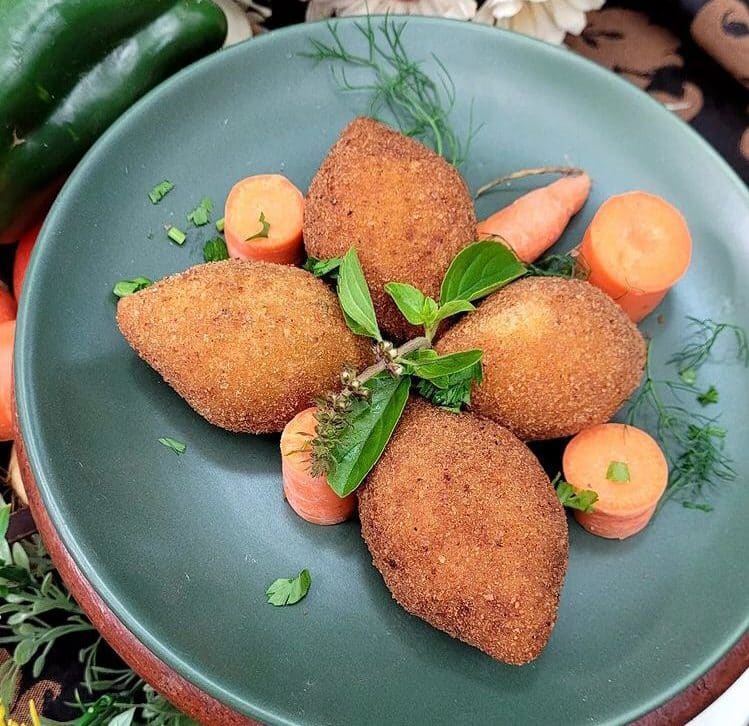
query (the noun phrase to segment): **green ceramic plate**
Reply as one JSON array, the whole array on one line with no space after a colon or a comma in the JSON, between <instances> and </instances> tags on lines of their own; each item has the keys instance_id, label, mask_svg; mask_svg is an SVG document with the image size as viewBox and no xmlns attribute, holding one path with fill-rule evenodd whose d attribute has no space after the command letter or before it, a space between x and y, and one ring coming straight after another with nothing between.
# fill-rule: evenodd
<instances>
[{"instance_id":1,"label":"green ceramic plate","mask_svg":"<svg viewBox=\"0 0 749 726\"><path fill-rule=\"evenodd\" d=\"M211 231L190 232L183 248L171 244L162 232L165 221L186 226L184 214L206 194L222 202L234 180L256 172L284 172L303 190L344 124L367 107L365 98L336 91L329 69L299 56L326 27L296 26L217 54L179 74L132 108L98 143L70 178L49 216L28 273L16 347L16 383L21 426L38 486L60 534L82 571L116 614L153 652L194 683L234 708L273 723L336 724L391 723L624 723L653 708L697 678L739 638L749 622L749 569L746 565L749 379L745 370L731 364L705 370L705 380L718 382L739 479L709 515L669 504L649 529L625 543L598 540L572 524L570 562L557 626L542 658L523 669L502 665L411 617L392 601L353 523L331 528L314 527L296 517L282 499L277 438L233 435L212 427L192 411L131 351L117 331L111 287L117 279L138 275L158 278L200 262L202 241ZM666 322L647 321L642 328L653 336L659 361L681 340L687 313L749 324L749 199L741 183L698 136L640 91L569 52L481 26L411 18L404 41L416 57L437 52L457 85L456 124L465 129L472 99L475 118L484 122L463 172L472 188L509 169L569 162L586 167L595 181L592 199L564 236L567 247L577 242L596 205L613 193L638 187L669 197L687 216L696 244L693 266L660 310ZM295 573L308 566L314 580L309 596L297 607L277 609L265 604L264 589L274 578ZM150 205L146 191L165 176L177 187L159 206ZM161 435L187 441L188 452L180 458L156 442ZM481 200L479 215L512 199L509 193ZM342 22L344 38L353 37L353 25Z\"/></svg>"}]
</instances>

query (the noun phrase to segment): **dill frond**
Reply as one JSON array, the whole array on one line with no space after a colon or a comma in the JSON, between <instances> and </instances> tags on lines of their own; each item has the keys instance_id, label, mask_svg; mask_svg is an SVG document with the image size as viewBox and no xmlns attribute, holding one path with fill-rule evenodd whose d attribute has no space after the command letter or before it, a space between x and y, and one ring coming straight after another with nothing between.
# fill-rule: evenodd
<instances>
[{"instance_id":1,"label":"dill frond","mask_svg":"<svg viewBox=\"0 0 749 726\"><path fill-rule=\"evenodd\" d=\"M702 320L689 316L688 320L693 331L692 339L679 351L670 358L667 363L677 365L680 373L687 371L697 371L708 359L716 343L724 332L733 332L736 349L734 357L745 366L749 366L749 346L746 333L740 326L726 323L718 323L710 319Z\"/></svg>"},{"instance_id":2,"label":"dill frond","mask_svg":"<svg viewBox=\"0 0 749 726\"><path fill-rule=\"evenodd\" d=\"M327 23L331 41L327 43L311 38L312 52L302 54L318 61L329 61L333 63L331 71L336 82L341 89L350 92L363 92L371 94L369 113L375 118L387 111L401 132L429 144L438 154L445 157L455 166L459 166L465 161L472 141L479 128L473 126L473 103L469 114L469 128L465 139L461 139L450 124L449 117L455 106L456 92L454 83L447 69L436 55L430 55L438 68L436 81L423 70L421 62L411 59L404 47L402 39L407 22L397 23L386 15L384 22L375 28L370 17L363 22L354 24L364 41L364 52L360 54L345 46L335 22ZM371 81L352 82L346 74L347 67L371 72Z\"/></svg>"}]
</instances>

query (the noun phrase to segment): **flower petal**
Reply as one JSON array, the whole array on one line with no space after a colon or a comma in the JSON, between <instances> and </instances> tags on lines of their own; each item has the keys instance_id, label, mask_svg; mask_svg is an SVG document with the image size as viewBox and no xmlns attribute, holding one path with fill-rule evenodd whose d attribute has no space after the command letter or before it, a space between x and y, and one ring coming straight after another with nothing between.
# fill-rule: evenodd
<instances>
[{"instance_id":1,"label":"flower petal","mask_svg":"<svg viewBox=\"0 0 749 726\"><path fill-rule=\"evenodd\" d=\"M586 23L586 17L584 12L574 7L566 0L549 0L548 6L555 24L560 28L575 35L579 35L585 27Z\"/></svg>"}]
</instances>

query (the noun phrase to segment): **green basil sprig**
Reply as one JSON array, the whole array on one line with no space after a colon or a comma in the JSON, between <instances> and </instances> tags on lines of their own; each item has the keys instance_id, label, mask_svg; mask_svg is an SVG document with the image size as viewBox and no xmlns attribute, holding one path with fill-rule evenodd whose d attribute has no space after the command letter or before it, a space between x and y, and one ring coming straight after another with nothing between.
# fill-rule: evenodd
<instances>
[{"instance_id":1,"label":"green basil sprig","mask_svg":"<svg viewBox=\"0 0 749 726\"><path fill-rule=\"evenodd\" d=\"M339 268L338 286L337 288L339 300L344 316L349 327L355 334L373 338L378 341L382 340L370 294L355 248L352 247L342 259Z\"/></svg>"}]
</instances>

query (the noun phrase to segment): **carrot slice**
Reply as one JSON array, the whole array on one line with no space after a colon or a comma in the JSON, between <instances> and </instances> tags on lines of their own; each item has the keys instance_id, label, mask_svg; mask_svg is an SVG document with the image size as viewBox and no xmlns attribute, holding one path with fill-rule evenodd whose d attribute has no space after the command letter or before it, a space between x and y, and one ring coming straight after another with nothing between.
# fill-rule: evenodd
<instances>
[{"instance_id":1,"label":"carrot slice","mask_svg":"<svg viewBox=\"0 0 749 726\"><path fill-rule=\"evenodd\" d=\"M572 217L581 209L588 197L592 181L587 174L581 173L559 179L548 185L534 190L524 195L508 206L500 210L478 224L477 230L480 239L498 237L509 245L521 261L527 263L533 262L559 239Z\"/></svg>"},{"instance_id":2,"label":"carrot slice","mask_svg":"<svg viewBox=\"0 0 749 726\"><path fill-rule=\"evenodd\" d=\"M637 533L648 524L666 487L668 478L668 464L660 446L649 434L635 427L618 423L605 423L583 430L568 443L563 456L564 478L577 490L593 490L599 495L592 512L573 511L575 518L588 531L601 537L623 539Z\"/></svg>"},{"instance_id":3,"label":"carrot slice","mask_svg":"<svg viewBox=\"0 0 749 726\"><path fill-rule=\"evenodd\" d=\"M337 495L329 485L325 476L313 477L310 473L310 442L314 434L317 422L314 416L316 409L311 407L298 414L287 424L281 436L282 469L284 493L289 504L300 517L314 524L327 525L337 524L351 518L356 508L356 496L352 494L342 498Z\"/></svg>"},{"instance_id":4,"label":"carrot slice","mask_svg":"<svg viewBox=\"0 0 749 726\"><path fill-rule=\"evenodd\" d=\"M589 272L589 281L611 296L625 311L634 322L639 322L657 306L671 287L685 274L691 260L692 242L687 223L679 211L661 197L643 192L633 191L610 198L599 208L584 236L579 254Z\"/></svg>"},{"instance_id":5,"label":"carrot slice","mask_svg":"<svg viewBox=\"0 0 749 726\"><path fill-rule=\"evenodd\" d=\"M37 224L28 229L22 236L16 249L13 266L13 290L16 300L19 300L26 271L33 249L42 226L43 220L40 220Z\"/></svg>"},{"instance_id":6,"label":"carrot slice","mask_svg":"<svg viewBox=\"0 0 749 726\"><path fill-rule=\"evenodd\" d=\"M14 337L16 324L15 320L0 322L0 441L8 441L14 438L13 424L12 395L13 379L12 374Z\"/></svg>"},{"instance_id":7,"label":"carrot slice","mask_svg":"<svg viewBox=\"0 0 749 726\"><path fill-rule=\"evenodd\" d=\"M290 181L281 175L268 174L248 177L236 183L230 191L225 205L224 226L225 241L230 256L239 259L271 262L281 264L298 264L303 260L304 254L302 239L304 196Z\"/></svg>"},{"instance_id":8,"label":"carrot slice","mask_svg":"<svg viewBox=\"0 0 749 726\"><path fill-rule=\"evenodd\" d=\"M17 304L15 299L5 283L0 280L0 322L3 322L16 319L17 311Z\"/></svg>"}]
</instances>

